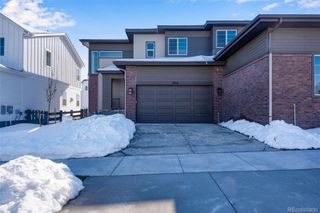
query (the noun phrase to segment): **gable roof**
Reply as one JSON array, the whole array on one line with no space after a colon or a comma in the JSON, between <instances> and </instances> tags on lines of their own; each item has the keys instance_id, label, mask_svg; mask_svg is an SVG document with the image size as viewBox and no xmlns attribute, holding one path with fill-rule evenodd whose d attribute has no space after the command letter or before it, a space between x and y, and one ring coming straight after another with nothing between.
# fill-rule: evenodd
<instances>
[{"instance_id":1,"label":"gable roof","mask_svg":"<svg viewBox=\"0 0 320 213\"><path fill-rule=\"evenodd\" d=\"M239 33L235 39L231 42L216 55L215 60L225 60L239 49L244 46L250 41L268 28L272 28L280 24L279 28L280 27L287 28L320 28L320 15L316 14L310 14L306 15L298 14L262 14L257 16L254 20Z\"/></svg>"},{"instance_id":2,"label":"gable roof","mask_svg":"<svg viewBox=\"0 0 320 213\"><path fill-rule=\"evenodd\" d=\"M79 67L82 68L84 67L84 64L82 60L74 46L70 39L66 33L54 33L43 31L37 30L20 23L10 18L2 13L0 13L0 15L4 17L17 26L25 31L25 34L31 37L61 37L66 43L71 51L74 58Z\"/></svg>"}]
</instances>

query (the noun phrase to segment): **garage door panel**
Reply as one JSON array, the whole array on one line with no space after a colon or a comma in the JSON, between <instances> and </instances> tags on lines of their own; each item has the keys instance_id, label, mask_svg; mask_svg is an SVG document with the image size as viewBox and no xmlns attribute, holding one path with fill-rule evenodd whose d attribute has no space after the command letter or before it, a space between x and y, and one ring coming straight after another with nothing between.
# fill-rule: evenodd
<instances>
[{"instance_id":1,"label":"garage door panel","mask_svg":"<svg viewBox=\"0 0 320 213\"><path fill-rule=\"evenodd\" d=\"M212 122L212 86L138 86L137 91L137 118L138 122L158 122L179 123L202 122Z\"/></svg>"}]
</instances>

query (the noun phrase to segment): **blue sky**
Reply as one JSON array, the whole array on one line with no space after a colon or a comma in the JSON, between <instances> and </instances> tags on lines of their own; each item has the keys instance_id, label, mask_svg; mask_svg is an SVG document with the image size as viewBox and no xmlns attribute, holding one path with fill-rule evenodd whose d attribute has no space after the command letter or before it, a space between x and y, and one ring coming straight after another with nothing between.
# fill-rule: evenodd
<instances>
[{"instance_id":1,"label":"blue sky","mask_svg":"<svg viewBox=\"0 0 320 213\"><path fill-rule=\"evenodd\" d=\"M48 30L54 32L67 32L83 60L87 65L87 50L79 41L80 38L126 38L124 28L142 28L149 27L153 28L160 24L202 24L207 20L250 20L258 14L265 13L307 13L320 14L320 0L1 0L1 5L2 11L7 15L17 19L18 21L36 28ZM83 73L83 77L85 77L87 67Z\"/></svg>"}]
</instances>

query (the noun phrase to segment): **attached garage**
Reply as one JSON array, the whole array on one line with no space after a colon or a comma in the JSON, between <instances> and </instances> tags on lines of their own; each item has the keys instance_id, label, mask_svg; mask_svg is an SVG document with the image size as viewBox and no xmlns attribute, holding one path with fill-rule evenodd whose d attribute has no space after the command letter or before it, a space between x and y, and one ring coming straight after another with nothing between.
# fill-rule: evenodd
<instances>
[{"instance_id":1,"label":"attached garage","mask_svg":"<svg viewBox=\"0 0 320 213\"><path fill-rule=\"evenodd\" d=\"M212 106L212 86L173 86L162 85L158 86L137 86L137 122L154 122L159 123L163 122L174 123L187 123L194 122L192 123L212 122L212 113L213 111Z\"/></svg>"}]
</instances>

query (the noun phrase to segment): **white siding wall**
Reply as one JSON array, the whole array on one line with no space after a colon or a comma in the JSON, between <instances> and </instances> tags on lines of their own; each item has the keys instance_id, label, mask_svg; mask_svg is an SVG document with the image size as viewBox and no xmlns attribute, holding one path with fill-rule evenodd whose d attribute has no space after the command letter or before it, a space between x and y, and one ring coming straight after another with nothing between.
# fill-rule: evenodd
<instances>
[{"instance_id":1,"label":"white siding wall","mask_svg":"<svg viewBox=\"0 0 320 213\"><path fill-rule=\"evenodd\" d=\"M23 62L23 38L24 30L13 22L7 18L2 15L0 15L0 37L4 37L5 39L5 51L4 56L0 56L0 64L2 64L8 67L18 70L22 70L23 66L22 64Z\"/></svg>"},{"instance_id":2,"label":"white siding wall","mask_svg":"<svg viewBox=\"0 0 320 213\"><path fill-rule=\"evenodd\" d=\"M44 36L42 37L33 37L25 38L24 43L24 49L25 47L24 56L24 70L42 76L49 77L51 72L55 73L56 79L65 83L69 84L74 87L81 88L81 82L77 80L77 76L76 71L79 67L73 57L71 52L67 47L66 42L59 36ZM52 57L52 66L48 67L46 64L46 50L50 50Z\"/></svg>"},{"instance_id":3,"label":"white siding wall","mask_svg":"<svg viewBox=\"0 0 320 213\"><path fill-rule=\"evenodd\" d=\"M81 108L84 109L88 109L88 88L89 90L88 84L88 80L86 80L82 82L81 98Z\"/></svg>"}]
</instances>

